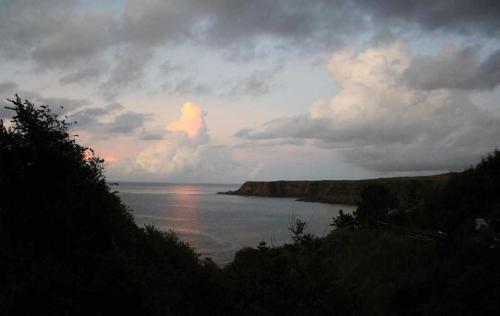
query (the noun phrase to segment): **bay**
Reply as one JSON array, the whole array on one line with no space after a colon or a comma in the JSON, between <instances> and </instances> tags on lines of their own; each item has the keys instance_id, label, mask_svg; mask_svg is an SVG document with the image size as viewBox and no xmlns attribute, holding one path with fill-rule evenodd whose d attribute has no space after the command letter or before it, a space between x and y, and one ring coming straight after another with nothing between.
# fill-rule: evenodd
<instances>
[{"instance_id":1,"label":"bay","mask_svg":"<svg viewBox=\"0 0 500 316\"><path fill-rule=\"evenodd\" d=\"M320 237L326 235L330 230L331 219L342 209L347 212L355 211L355 206L304 202L291 198L248 197L216 194L219 192L238 189L239 184L190 184L122 182L111 188L117 191L123 202L129 206L138 225L152 224L162 231L174 230L182 240L188 243L203 256L209 257L219 264L223 265L231 261L238 250L244 247L256 247L262 240L271 246L278 246L291 241L290 224L298 218L307 222L306 231Z\"/></svg>"}]
</instances>

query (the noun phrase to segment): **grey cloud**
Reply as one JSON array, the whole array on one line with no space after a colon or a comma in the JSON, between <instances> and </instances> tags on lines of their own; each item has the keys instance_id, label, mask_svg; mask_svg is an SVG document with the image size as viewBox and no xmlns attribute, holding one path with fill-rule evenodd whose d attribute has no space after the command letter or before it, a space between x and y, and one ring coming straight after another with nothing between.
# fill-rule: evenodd
<instances>
[{"instance_id":1,"label":"grey cloud","mask_svg":"<svg viewBox=\"0 0 500 316\"><path fill-rule=\"evenodd\" d=\"M358 6L370 13L374 15L377 20L381 20L390 23L395 19L404 24L412 23L417 25L426 30L441 30L454 33L471 34L481 34L493 37L497 36L500 32L500 2L493 0L478 0L474 1L464 0L442 0L438 1L430 0L414 0L404 1L394 0L372 1L355 0Z\"/></svg>"},{"instance_id":2,"label":"grey cloud","mask_svg":"<svg viewBox=\"0 0 500 316\"><path fill-rule=\"evenodd\" d=\"M330 121L327 119L314 119L307 115L299 115L291 117L275 119L264 124L258 129L245 128L238 131L233 135L239 138L250 140L260 140L285 138L306 139L326 139L332 136L332 130L330 127Z\"/></svg>"},{"instance_id":3,"label":"grey cloud","mask_svg":"<svg viewBox=\"0 0 500 316\"><path fill-rule=\"evenodd\" d=\"M99 136L104 138L108 137L112 134L129 134L142 127L147 120L151 119L151 115L132 111L120 113L125 108L119 103L111 103L101 107L90 106L91 102L84 99L75 99L56 97L45 97L36 92L20 90L17 84L13 82L8 81L0 83L0 95L4 100L8 98L13 98L15 93L18 93L21 98L29 100L35 104L44 105L49 105L54 112L60 115L65 115L68 122L76 122L74 127L78 129L87 131L91 134L100 134ZM2 102L0 108L0 117L11 117L12 111L5 109L3 105L8 105L7 102ZM100 121L107 116L113 118L108 122Z\"/></svg>"},{"instance_id":4,"label":"grey cloud","mask_svg":"<svg viewBox=\"0 0 500 316\"><path fill-rule=\"evenodd\" d=\"M64 24L58 31L39 39L39 43L34 48L32 55L34 59L40 67L61 67L65 68L81 60L87 60L100 53L104 53L110 42L108 29L111 19L110 15L98 14L86 14L76 13L69 19L64 19Z\"/></svg>"},{"instance_id":5,"label":"grey cloud","mask_svg":"<svg viewBox=\"0 0 500 316\"><path fill-rule=\"evenodd\" d=\"M271 73L259 71L256 71L246 78L243 79L238 82L229 90L228 95L264 95L269 93L271 88L271 83L273 75Z\"/></svg>"},{"instance_id":6,"label":"grey cloud","mask_svg":"<svg viewBox=\"0 0 500 316\"><path fill-rule=\"evenodd\" d=\"M159 67L160 72L163 74L168 74L182 72L185 70L185 66L184 65L176 64L173 63L167 60L168 61L164 61Z\"/></svg>"},{"instance_id":7,"label":"grey cloud","mask_svg":"<svg viewBox=\"0 0 500 316\"><path fill-rule=\"evenodd\" d=\"M181 39L185 39L192 34L193 28L196 23L200 18L201 13L199 6L193 5L194 1L168 1L154 0L145 2L140 0L132 0L128 2L124 12L122 23L116 31L120 39L125 42L132 43L133 45L153 47L177 40Z\"/></svg>"},{"instance_id":8,"label":"grey cloud","mask_svg":"<svg viewBox=\"0 0 500 316\"><path fill-rule=\"evenodd\" d=\"M93 80L99 84L105 73L109 75L99 89L107 98L113 98L123 89L139 86L144 74L144 69L153 57L156 49L177 43L194 43L225 52L223 56L239 61L260 56L267 56L268 50L259 48L262 43L267 43L270 50L297 51L327 51L343 45L346 39L377 28L377 34L389 34L393 28L412 29L417 25L426 30L441 30L453 33L470 34L475 36L496 38L500 29L500 2L491 0L396 1L322 0L318 1L216 0L199 1L193 0L164 1L156 0L146 1L134 0L128 1L123 11L105 12L85 8L82 1L41 0L37 1L1 1L0 6L0 54L8 60L30 61L40 70L57 69L62 84ZM257 75L249 79L246 87L234 88L252 94L264 94L269 88L258 79Z\"/></svg>"},{"instance_id":9,"label":"grey cloud","mask_svg":"<svg viewBox=\"0 0 500 316\"><path fill-rule=\"evenodd\" d=\"M115 117L112 122L106 124L105 129L111 133L122 134L128 134L143 126L144 123L147 119L149 115L130 111L121 114Z\"/></svg>"},{"instance_id":10,"label":"grey cloud","mask_svg":"<svg viewBox=\"0 0 500 316\"><path fill-rule=\"evenodd\" d=\"M278 64L273 66L268 70L261 70L253 71L250 75L245 78L239 79L235 81L232 86L227 93L229 95L245 95L256 96L269 94L273 85L276 74L282 70L284 66L281 62Z\"/></svg>"},{"instance_id":11,"label":"grey cloud","mask_svg":"<svg viewBox=\"0 0 500 316\"><path fill-rule=\"evenodd\" d=\"M76 1L40 0L42 1L1 1L0 6L0 40L2 44L0 48L0 55L16 62L31 61L37 70L50 70L57 69L65 76L64 72L68 70L72 73L78 73L101 58L106 52L112 41L108 31L113 20L111 15L102 13L83 10L79 10L80 2Z\"/></svg>"},{"instance_id":12,"label":"grey cloud","mask_svg":"<svg viewBox=\"0 0 500 316\"><path fill-rule=\"evenodd\" d=\"M364 122L360 124L354 124L347 126L335 126L331 119L327 118L313 118L308 115L299 115L295 116L275 119L265 123L257 129L244 128L236 132L234 136L247 140L264 140L275 139L288 140L292 139L307 140L306 139L319 141L318 145L323 147L340 148L347 146L363 146L369 144L376 144L381 145L389 143L407 143L415 140L418 136L415 132L417 126L408 125L402 126L398 126L396 117L392 119L388 118L385 125L381 126Z\"/></svg>"},{"instance_id":13,"label":"grey cloud","mask_svg":"<svg viewBox=\"0 0 500 316\"><path fill-rule=\"evenodd\" d=\"M500 49L497 50L481 62L478 55L478 50L473 48L468 47L463 49L444 52L436 56L430 55L424 55L416 56L409 67L405 72L402 79L409 84L420 89L428 90L441 89L460 89L469 90L476 89L480 90L493 89L500 84Z\"/></svg>"},{"instance_id":14,"label":"grey cloud","mask_svg":"<svg viewBox=\"0 0 500 316\"><path fill-rule=\"evenodd\" d=\"M121 104L117 103L112 103L102 107L86 107L70 114L68 117L70 120L76 122L76 128L83 128L87 127L92 130L102 123L99 123L99 119L116 111L124 110L124 108Z\"/></svg>"},{"instance_id":15,"label":"grey cloud","mask_svg":"<svg viewBox=\"0 0 500 316\"><path fill-rule=\"evenodd\" d=\"M10 81L6 81L4 82L0 82L0 94L9 94L16 90L18 86L15 82Z\"/></svg>"},{"instance_id":16,"label":"grey cloud","mask_svg":"<svg viewBox=\"0 0 500 316\"><path fill-rule=\"evenodd\" d=\"M102 107L87 107L68 115L68 119L76 122L75 127L79 130L83 130L99 138L107 138L113 135L124 134L122 135L130 134L143 127L145 122L152 117L148 114L131 111L120 113L124 108L121 104L116 103L112 103ZM105 118L111 116L111 120L103 121Z\"/></svg>"},{"instance_id":17,"label":"grey cloud","mask_svg":"<svg viewBox=\"0 0 500 316\"><path fill-rule=\"evenodd\" d=\"M143 76L144 67L150 60L153 53L151 49L145 48L135 48L127 45L121 49L116 55L116 60L106 81L101 85L100 90L103 95L110 99L112 99L124 89L127 88L140 86L140 82Z\"/></svg>"},{"instance_id":18,"label":"grey cloud","mask_svg":"<svg viewBox=\"0 0 500 316\"><path fill-rule=\"evenodd\" d=\"M10 81L0 82L0 101L1 99L0 107L3 109L5 105L8 105L5 99L13 99L17 93L22 100L26 99L35 104L44 105L49 105L54 112L60 115L63 115L81 108L91 103L85 99L75 99L60 97L46 97L34 91L23 90L17 83ZM6 117L11 115L13 111L7 110L8 111L2 110L2 116Z\"/></svg>"},{"instance_id":19,"label":"grey cloud","mask_svg":"<svg viewBox=\"0 0 500 316\"><path fill-rule=\"evenodd\" d=\"M210 85L203 83L198 82L194 79L189 77L183 79L176 83L170 90L171 93L178 94L184 94L203 95L207 95L213 93L213 89Z\"/></svg>"},{"instance_id":20,"label":"grey cloud","mask_svg":"<svg viewBox=\"0 0 500 316\"><path fill-rule=\"evenodd\" d=\"M449 104L429 115L424 121L411 123L394 124L389 120L375 124L364 120L364 124L338 127L329 119L325 118L318 119L303 115L273 120L256 129L241 129L234 136L246 141L252 141L254 146L264 146L268 143L273 144L294 144L294 140L299 141L311 140L317 146L337 150L349 162L370 169L380 171L407 171L460 170L477 161L483 155L500 145L495 141L500 133L500 118L482 111L460 94L451 99ZM398 115L392 121L397 121Z\"/></svg>"},{"instance_id":21,"label":"grey cloud","mask_svg":"<svg viewBox=\"0 0 500 316\"><path fill-rule=\"evenodd\" d=\"M261 140L254 141L256 140L246 141L238 144L233 147L237 148L248 148L267 147L271 147L291 145L300 146L305 145L309 142L303 139L287 138L281 138L279 139L265 140L259 141Z\"/></svg>"},{"instance_id":22,"label":"grey cloud","mask_svg":"<svg viewBox=\"0 0 500 316\"><path fill-rule=\"evenodd\" d=\"M251 43L265 36L270 36L287 41L298 42L305 44L313 42L322 44L332 41L338 41L352 33L355 29L359 30L362 25L361 13L351 9L347 1L317 1L313 2L295 1L270 1L260 0L251 2L245 1L215 1L206 4L207 10L211 13L212 23L207 32L207 38L216 45L230 45L235 42L241 43ZM359 24L355 25L351 21L355 21Z\"/></svg>"},{"instance_id":23,"label":"grey cloud","mask_svg":"<svg viewBox=\"0 0 500 316\"><path fill-rule=\"evenodd\" d=\"M161 140L165 138L166 134L168 134L168 131L163 128L158 128L157 126L157 128L150 130L145 130L139 135L139 139L148 141L155 140Z\"/></svg>"},{"instance_id":24,"label":"grey cloud","mask_svg":"<svg viewBox=\"0 0 500 316\"><path fill-rule=\"evenodd\" d=\"M75 69L70 71L66 74L61 77L59 81L62 84L70 84L74 83L94 81L100 78L102 74L107 67L101 63L97 62L83 65Z\"/></svg>"}]
</instances>

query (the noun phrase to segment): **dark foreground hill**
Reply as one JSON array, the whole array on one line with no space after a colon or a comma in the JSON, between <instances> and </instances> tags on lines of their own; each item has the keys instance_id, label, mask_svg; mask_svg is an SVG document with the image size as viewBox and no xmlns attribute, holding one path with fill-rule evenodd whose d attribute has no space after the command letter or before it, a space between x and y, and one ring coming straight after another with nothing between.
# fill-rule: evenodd
<instances>
[{"instance_id":1,"label":"dark foreground hill","mask_svg":"<svg viewBox=\"0 0 500 316\"><path fill-rule=\"evenodd\" d=\"M331 180L309 181L272 181L268 182L260 181L246 181L237 191L220 192L224 194L250 196L277 197L294 197L304 201L356 205L359 203L362 191L366 186L379 184L387 187L399 199L401 203L408 203L409 200L416 199L420 199L424 196L427 196L436 189L443 186L449 178L451 174L442 174L430 176L402 177L356 180Z\"/></svg>"},{"instance_id":2,"label":"dark foreground hill","mask_svg":"<svg viewBox=\"0 0 500 316\"><path fill-rule=\"evenodd\" d=\"M332 220L332 232L322 239L307 234L307 225L299 220L290 228L292 243L281 247L270 247L264 243L240 250L228 266L219 268L209 260L201 260L195 252L170 232L161 232L152 227L137 228L129 211L104 181L102 161L89 150L78 145L67 132L68 126L46 107L38 107L18 99L12 101L15 114L9 128L0 123L0 315L342 315L499 315L500 308L500 152L494 152L473 168L450 176L444 184L429 194L414 197L411 208L382 183L367 184L359 193L358 209L355 214L341 214Z\"/></svg>"}]
</instances>

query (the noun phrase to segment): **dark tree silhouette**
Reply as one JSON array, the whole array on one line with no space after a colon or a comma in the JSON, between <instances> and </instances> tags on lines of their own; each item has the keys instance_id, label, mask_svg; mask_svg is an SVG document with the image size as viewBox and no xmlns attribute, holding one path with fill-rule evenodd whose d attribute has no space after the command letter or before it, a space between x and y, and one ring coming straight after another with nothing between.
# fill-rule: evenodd
<instances>
[{"instance_id":1,"label":"dark tree silhouette","mask_svg":"<svg viewBox=\"0 0 500 316\"><path fill-rule=\"evenodd\" d=\"M361 200L355 213L355 216L358 221L363 224L374 225L381 221L385 221L390 211L398 207L398 200L385 186L378 184L371 184L366 186L361 193Z\"/></svg>"},{"instance_id":2,"label":"dark tree silhouette","mask_svg":"<svg viewBox=\"0 0 500 316\"><path fill-rule=\"evenodd\" d=\"M2 121L0 125L0 315L86 315L131 314L140 315L193 314L220 302L210 297L218 291L208 291L209 276L214 267L201 264L193 250L183 243L172 233L162 233L151 227L141 229L136 226L130 213L116 194L110 191L103 174L103 160L96 156L91 149L78 145L68 132L69 124L52 112L48 106L37 106L16 96L11 102L14 115L9 124Z\"/></svg>"},{"instance_id":3,"label":"dark tree silhouette","mask_svg":"<svg viewBox=\"0 0 500 316\"><path fill-rule=\"evenodd\" d=\"M339 210L339 215L333 218L333 222L329 225L335 230L344 229L353 230L357 229L359 225L359 224L356 218L351 214L345 214L343 210Z\"/></svg>"}]
</instances>

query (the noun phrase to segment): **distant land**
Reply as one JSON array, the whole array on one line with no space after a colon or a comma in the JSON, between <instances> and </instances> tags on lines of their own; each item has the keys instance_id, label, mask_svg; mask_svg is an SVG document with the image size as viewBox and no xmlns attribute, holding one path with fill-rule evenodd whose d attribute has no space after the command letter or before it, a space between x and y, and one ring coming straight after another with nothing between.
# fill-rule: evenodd
<instances>
[{"instance_id":1,"label":"distant land","mask_svg":"<svg viewBox=\"0 0 500 316\"><path fill-rule=\"evenodd\" d=\"M412 204L423 197L427 196L438 188L447 183L452 173L427 176L400 177L354 180L329 180L307 181L271 181L267 182L259 181L247 181L237 190L218 193L222 194L248 196L273 197L293 197L303 201L337 204L357 205L360 200L360 195L364 187L371 184L379 184L385 186L398 198L400 206L408 206Z\"/></svg>"}]
</instances>

